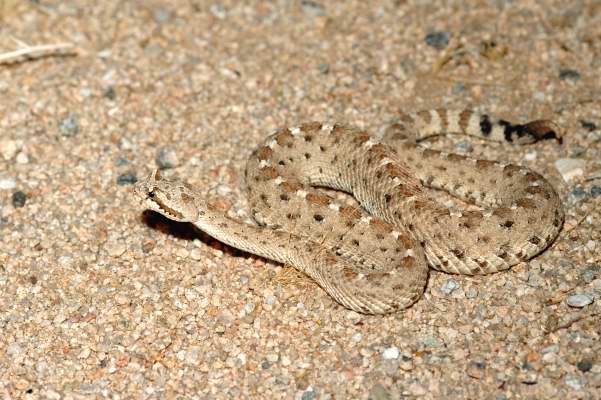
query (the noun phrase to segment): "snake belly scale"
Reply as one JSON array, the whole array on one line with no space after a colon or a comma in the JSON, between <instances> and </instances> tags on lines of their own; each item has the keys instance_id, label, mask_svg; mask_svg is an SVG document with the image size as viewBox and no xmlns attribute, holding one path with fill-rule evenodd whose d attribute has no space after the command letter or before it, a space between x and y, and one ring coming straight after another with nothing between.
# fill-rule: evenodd
<instances>
[{"instance_id":1,"label":"snake belly scale","mask_svg":"<svg viewBox=\"0 0 601 400\"><path fill-rule=\"evenodd\" d=\"M213 237L233 247L295 267L312 278L339 303L360 313L383 314L408 307L420 297L427 282L428 266L445 272L463 274L487 274L507 269L540 253L555 239L561 229L564 217L559 197L548 181L528 168L494 161L480 160L421 147L416 141L428 136L446 133L478 136L493 140L525 143L556 136L557 128L552 122L539 120L524 124L514 124L471 111L431 110L402 117L388 129L381 141L356 128L338 124L308 123L292 128L281 129L271 135L254 151L247 164L245 173L252 214L257 224L249 224L230 218L207 203L203 194L185 183L162 178L158 170L135 186L134 191L142 205L175 220L190 222ZM476 210L449 208L434 200L425 188L439 189L476 206ZM350 193L362 207L344 205L318 188L326 187Z\"/></svg>"}]
</instances>

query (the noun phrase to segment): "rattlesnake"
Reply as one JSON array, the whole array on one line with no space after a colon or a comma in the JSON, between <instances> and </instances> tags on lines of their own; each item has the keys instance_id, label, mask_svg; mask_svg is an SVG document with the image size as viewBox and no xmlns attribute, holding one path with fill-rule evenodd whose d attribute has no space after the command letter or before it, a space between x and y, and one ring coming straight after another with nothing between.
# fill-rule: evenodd
<instances>
[{"instance_id":1,"label":"rattlesnake","mask_svg":"<svg viewBox=\"0 0 601 400\"><path fill-rule=\"evenodd\" d=\"M252 225L230 218L207 203L203 195L184 182L162 179L158 170L136 185L134 191L143 206L178 221L187 221L219 240L236 248L293 266L312 278L339 303L361 313L387 313L410 306L423 292L428 276L428 266L450 273L486 274L504 270L541 252L554 240L562 226L564 217L559 197L550 184L541 175L521 166L471 158L421 147L413 140L401 140L407 135L419 140L427 136L448 133L479 136L487 139L524 143L556 136L557 128L551 121L535 121L524 124L514 124L471 111L454 111L441 109L405 115L389 128L381 141L356 128L338 124L306 123L294 128L278 130L252 153L245 172L252 215L259 225ZM423 187L440 189L477 206L477 210L448 208L433 200ZM343 205L315 187L328 187L352 194L363 208Z\"/></svg>"}]
</instances>

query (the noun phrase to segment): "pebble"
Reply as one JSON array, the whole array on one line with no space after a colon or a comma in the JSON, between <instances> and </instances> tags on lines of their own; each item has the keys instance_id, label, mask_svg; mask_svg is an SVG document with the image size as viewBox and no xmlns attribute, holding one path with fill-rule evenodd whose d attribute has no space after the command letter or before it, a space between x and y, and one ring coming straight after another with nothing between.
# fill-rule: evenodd
<instances>
[{"instance_id":1,"label":"pebble","mask_svg":"<svg viewBox=\"0 0 601 400\"><path fill-rule=\"evenodd\" d=\"M537 151L533 150L525 154L524 159L527 161L532 161L536 160L538 154Z\"/></svg>"},{"instance_id":2,"label":"pebble","mask_svg":"<svg viewBox=\"0 0 601 400\"><path fill-rule=\"evenodd\" d=\"M156 158L156 163L159 169L166 169L173 168L179 165L179 160L176 153L174 149L169 147L162 147L158 152Z\"/></svg>"},{"instance_id":3,"label":"pebble","mask_svg":"<svg viewBox=\"0 0 601 400\"><path fill-rule=\"evenodd\" d=\"M218 3L217 3L210 5L209 10L212 15L219 19L224 19L227 17L227 13L225 8L222 4Z\"/></svg>"},{"instance_id":4,"label":"pebble","mask_svg":"<svg viewBox=\"0 0 601 400\"><path fill-rule=\"evenodd\" d=\"M580 390L583 386L581 381L578 377L568 375L565 379L565 384L575 390Z\"/></svg>"},{"instance_id":5,"label":"pebble","mask_svg":"<svg viewBox=\"0 0 601 400\"><path fill-rule=\"evenodd\" d=\"M74 136L79 133L79 123L77 115L71 113L69 116L63 119L59 123L59 129L63 137L70 137Z\"/></svg>"},{"instance_id":6,"label":"pebble","mask_svg":"<svg viewBox=\"0 0 601 400\"><path fill-rule=\"evenodd\" d=\"M577 363L577 368L582 372L587 372L591 370L593 365L591 360L585 359L583 359Z\"/></svg>"},{"instance_id":7,"label":"pebble","mask_svg":"<svg viewBox=\"0 0 601 400\"><path fill-rule=\"evenodd\" d=\"M7 190L14 189L16 186L16 182L13 178L5 177L0 176L0 190Z\"/></svg>"},{"instance_id":8,"label":"pebble","mask_svg":"<svg viewBox=\"0 0 601 400\"><path fill-rule=\"evenodd\" d=\"M391 394L389 392L382 384L378 383L371 388L367 398L369 400L391 400L392 398Z\"/></svg>"},{"instance_id":9,"label":"pebble","mask_svg":"<svg viewBox=\"0 0 601 400\"><path fill-rule=\"evenodd\" d=\"M468 288L465 294L466 298L471 299L476 298L478 295L478 291L476 288L472 287Z\"/></svg>"},{"instance_id":10,"label":"pebble","mask_svg":"<svg viewBox=\"0 0 601 400\"><path fill-rule=\"evenodd\" d=\"M302 0L301 3L302 10L307 14L314 17L324 16L326 13L324 7L320 4L312 0Z\"/></svg>"},{"instance_id":11,"label":"pebble","mask_svg":"<svg viewBox=\"0 0 601 400\"><path fill-rule=\"evenodd\" d=\"M592 297L588 295L584 294L575 294L577 295L572 295L567 298L567 304L571 307L578 308L582 308L592 303L593 301Z\"/></svg>"},{"instance_id":12,"label":"pebble","mask_svg":"<svg viewBox=\"0 0 601 400\"><path fill-rule=\"evenodd\" d=\"M561 69L559 72L559 78L563 80L566 80L574 82L578 81L581 77L581 74L577 71L573 69Z\"/></svg>"},{"instance_id":13,"label":"pebble","mask_svg":"<svg viewBox=\"0 0 601 400\"><path fill-rule=\"evenodd\" d=\"M583 175L586 164L586 160L579 159L563 158L555 161L555 167L562 176L565 182L567 182L579 176Z\"/></svg>"},{"instance_id":14,"label":"pebble","mask_svg":"<svg viewBox=\"0 0 601 400\"><path fill-rule=\"evenodd\" d=\"M459 288L459 284L453 279L449 277L443 284L440 289L444 294L449 295L458 288Z\"/></svg>"},{"instance_id":15,"label":"pebble","mask_svg":"<svg viewBox=\"0 0 601 400\"><path fill-rule=\"evenodd\" d=\"M13 158L17 153L20 149L20 147L21 147L17 141L13 140L3 140L1 141L0 142L0 153L4 159L5 160L7 161Z\"/></svg>"},{"instance_id":16,"label":"pebble","mask_svg":"<svg viewBox=\"0 0 601 400\"><path fill-rule=\"evenodd\" d=\"M26 202L27 198L27 195L22 191L17 191L12 194L12 203L15 208L20 208L24 206Z\"/></svg>"},{"instance_id":17,"label":"pebble","mask_svg":"<svg viewBox=\"0 0 601 400\"><path fill-rule=\"evenodd\" d=\"M449 33L444 31L436 31L429 33L425 36L425 40L426 44L438 50L442 50L448 45L450 38Z\"/></svg>"},{"instance_id":18,"label":"pebble","mask_svg":"<svg viewBox=\"0 0 601 400\"><path fill-rule=\"evenodd\" d=\"M473 149L472 145L469 141L463 140L458 142L455 146L456 151L459 153L469 153L473 151Z\"/></svg>"},{"instance_id":19,"label":"pebble","mask_svg":"<svg viewBox=\"0 0 601 400\"><path fill-rule=\"evenodd\" d=\"M597 130L598 128L596 124L592 122L584 120L580 120L580 123L582 127L590 132Z\"/></svg>"},{"instance_id":20,"label":"pebble","mask_svg":"<svg viewBox=\"0 0 601 400\"><path fill-rule=\"evenodd\" d=\"M486 364L483 362L475 362L473 361L468 364L466 371L467 375L473 378L477 379L481 379L484 375L486 367Z\"/></svg>"},{"instance_id":21,"label":"pebble","mask_svg":"<svg viewBox=\"0 0 601 400\"><path fill-rule=\"evenodd\" d=\"M249 302L245 304L244 309L244 310L247 315L252 313L255 309L255 303L253 302Z\"/></svg>"},{"instance_id":22,"label":"pebble","mask_svg":"<svg viewBox=\"0 0 601 400\"><path fill-rule=\"evenodd\" d=\"M117 257L121 255L126 251L126 247L124 243L121 241L108 241L105 246L106 250L110 256L115 257Z\"/></svg>"},{"instance_id":23,"label":"pebble","mask_svg":"<svg viewBox=\"0 0 601 400\"><path fill-rule=\"evenodd\" d=\"M104 97L111 101L115 100L116 96L116 92L113 86L108 86L104 91L103 96L104 94Z\"/></svg>"},{"instance_id":24,"label":"pebble","mask_svg":"<svg viewBox=\"0 0 601 400\"><path fill-rule=\"evenodd\" d=\"M30 160L28 155L27 154L23 152L19 152L16 157L15 161L19 164L25 165L23 164L28 164Z\"/></svg>"},{"instance_id":25,"label":"pebble","mask_svg":"<svg viewBox=\"0 0 601 400\"><path fill-rule=\"evenodd\" d=\"M316 394L314 390L310 385L303 393L301 397L301 400L312 400L316 398Z\"/></svg>"},{"instance_id":26,"label":"pebble","mask_svg":"<svg viewBox=\"0 0 601 400\"><path fill-rule=\"evenodd\" d=\"M523 311L528 312L532 312L537 313L541 311L542 309L542 305L539 299L534 295L530 294L525 296L521 299L521 307Z\"/></svg>"},{"instance_id":27,"label":"pebble","mask_svg":"<svg viewBox=\"0 0 601 400\"><path fill-rule=\"evenodd\" d=\"M591 187L590 191L591 197L595 198L601 195L601 187L595 185Z\"/></svg>"},{"instance_id":28,"label":"pebble","mask_svg":"<svg viewBox=\"0 0 601 400\"><path fill-rule=\"evenodd\" d=\"M135 184L137 181L137 177L135 174L131 173L124 173L126 174L122 174L117 177L117 184L122 186L126 185Z\"/></svg>"},{"instance_id":29,"label":"pebble","mask_svg":"<svg viewBox=\"0 0 601 400\"><path fill-rule=\"evenodd\" d=\"M393 360L398 359L400 355L400 351L397 347L393 346L388 348L387 348L383 351L382 356L385 360Z\"/></svg>"}]
</instances>

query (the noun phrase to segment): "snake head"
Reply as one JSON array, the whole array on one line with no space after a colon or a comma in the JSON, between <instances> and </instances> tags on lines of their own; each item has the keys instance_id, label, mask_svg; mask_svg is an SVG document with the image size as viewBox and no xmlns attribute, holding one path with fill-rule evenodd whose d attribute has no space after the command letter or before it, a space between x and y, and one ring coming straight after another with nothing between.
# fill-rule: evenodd
<instances>
[{"instance_id":1,"label":"snake head","mask_svg":"<svg viewBox=\"0 0 601 400\"><path fill-rule=\"evenodd\" d=\"M145 179L135 184L133 191L143 207L157 212L172 220L183 222L195 222L202 213L194 199L200 198L195 190L187 184L181 181L175 180L169 180L162 177L158 169L153 172Z\"/></svg>"}]
</instances>

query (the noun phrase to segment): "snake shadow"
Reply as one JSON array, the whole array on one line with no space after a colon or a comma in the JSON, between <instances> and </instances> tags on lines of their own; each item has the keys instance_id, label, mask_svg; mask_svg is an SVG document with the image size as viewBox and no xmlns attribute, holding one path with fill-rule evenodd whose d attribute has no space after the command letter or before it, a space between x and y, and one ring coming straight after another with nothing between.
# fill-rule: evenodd
<instances>
[{"instance_id":1,"label":"snake shadow","mask_svg":"<svg viewBox=\"0 0 601 400\"><path fill-rule=\"evenodd\" d=\"M177 238L191 241L197 239L216 250L220 250L230 256L244 258L248 258L251 254L225 244L212 237L196 227L192 223L175 221L168 218L157 212L150 210L144 210L141 215L142 222L147 226L152 229Z\"/></svg>"}]
</instances>

